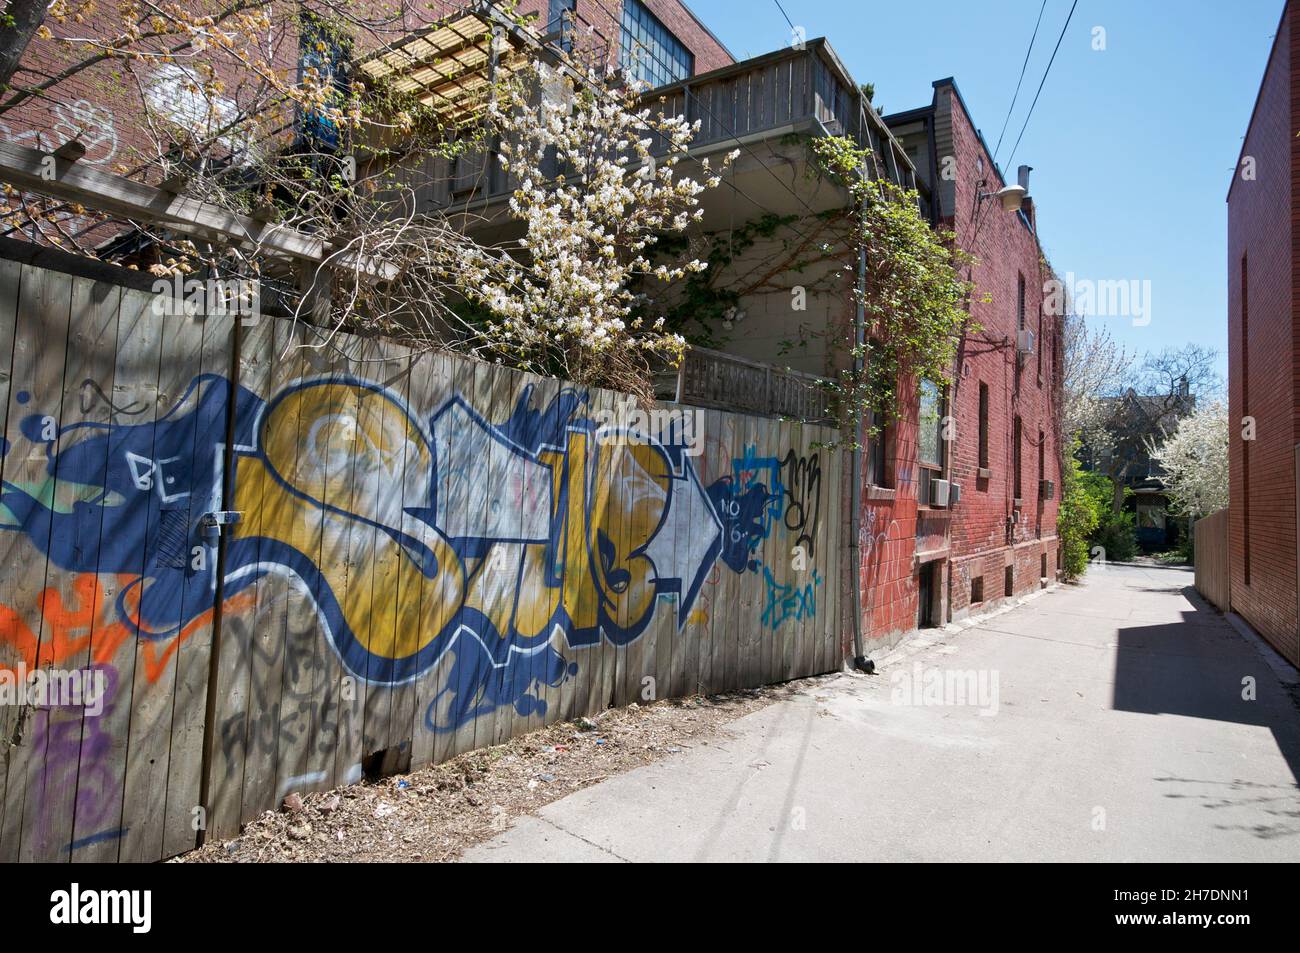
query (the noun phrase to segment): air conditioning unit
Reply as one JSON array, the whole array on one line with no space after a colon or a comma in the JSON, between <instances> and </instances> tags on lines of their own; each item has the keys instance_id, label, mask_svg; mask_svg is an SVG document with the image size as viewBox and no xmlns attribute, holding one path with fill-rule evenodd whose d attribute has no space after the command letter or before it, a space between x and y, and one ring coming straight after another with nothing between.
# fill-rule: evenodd
<instances>
[{"instance_id":1,"label":"air conditioning unit","mask_svg":"<svg viewBox=\"0 0 1300 953\"><path fill-rule=\"evenodd\" d=\"M950 502L951 492L951 485L949 481L937 479L931 479L929 483L930 491L930 500L929 505L933 507L948 507Z\"/></svg>"},{"instance_id":2,"label":"air conditioning unit","mask_svg":"<svg viewBox=\"0 0 1300 953\"><path fill-rule=\"evenodd\" d=\"M1053 480L1042 480L1040 483L1040 497L1044 500L1052 500L1055 496L1055 485Z\"/></svg>"},{"instance_id":3,"label":"air conditioning unit","mask_svg":"<svg viewBox=\"0 0 1300 953\"><path fill-rule=\"evenodd\" d=\"M1028 355L1034 352L1035 339L1033 330L1028 329L1020 329L1017 334L1017 352L1022 355Z\"/></svg>"},{"instance_id":4,"label":"air conditioning unit","mask_svg":"<svg viewBox=\"0 0 1300 953\"><path fill-rule=\"evenodd\" d=\"M949 505L951 507L957 506L961 499L961 492L962 488L960 483L955 482L951 482L950 486Z\"/></svg>"}]
</instances>

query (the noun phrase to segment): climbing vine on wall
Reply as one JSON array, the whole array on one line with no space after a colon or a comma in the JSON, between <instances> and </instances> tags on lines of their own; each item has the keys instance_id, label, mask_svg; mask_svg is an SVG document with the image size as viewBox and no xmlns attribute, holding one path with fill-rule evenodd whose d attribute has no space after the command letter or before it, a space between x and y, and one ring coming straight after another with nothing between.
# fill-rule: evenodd
<instances>
[{"instance_id":1,"label":"climbing vine on wall","mask_svg":"<svg viewBox=\"0 0 1300 953\"><path fill-rule=\"evenodd\" d=\"M863 359L863 371L845 370L829 385L843 423L849 423L859 410L876 413L884 422L898 415L900 408L899 383L926 379L937 382L948 382L960 334L972 329L966 305L972 289L958 271L970 258L956 246L952 232L934 229L920 212L915 191L862 174L872 153L844 136L811 139L810 148L816 170L840 183L851 194L847 214L852 230L850 249L854 258L863 243L867 252L865 307L866 342L859 349L849 340L850 357Z\"/></svg>"}]
</instances>

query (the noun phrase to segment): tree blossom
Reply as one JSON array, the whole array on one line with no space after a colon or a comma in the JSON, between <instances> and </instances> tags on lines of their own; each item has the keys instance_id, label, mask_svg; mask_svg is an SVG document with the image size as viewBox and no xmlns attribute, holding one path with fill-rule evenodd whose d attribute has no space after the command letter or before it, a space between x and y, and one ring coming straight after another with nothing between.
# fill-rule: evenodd
<instances>
[{"instance_id":1,"label":"tree blossom","mask_svg":"<svg viewBox=\"0 0 1300 953\"><path fill-rule=\"evenodd\" d=\"M1165 471L1164 479L1170 496L1180 513L1193 516L1205 516L1227 507L1229 503L1229 421L1226 405L1217 401L1206 405L1181 420L1176 429L1160 446L1152 448L1152 455Z\"/></svg>"}]
</instances>

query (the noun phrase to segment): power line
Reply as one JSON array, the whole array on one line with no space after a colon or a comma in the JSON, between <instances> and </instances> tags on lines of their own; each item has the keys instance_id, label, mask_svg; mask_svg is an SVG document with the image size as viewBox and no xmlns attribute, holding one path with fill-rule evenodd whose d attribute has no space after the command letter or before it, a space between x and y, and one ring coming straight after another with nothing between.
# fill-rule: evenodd
<instances>
[{"instance_id":1,"label":"power line","mask_svg":"<svg viewBox=\"0 0 1300 953\"><path fill-rule=\"evenodd\" d=\"M1056 57L1075 10L1078 4L1078 0L1074 0L1071 8L1046 69L1019 135L1006 164L1010 167L1028 124Z\"/></svg>"},{"instance_id":2,"label":"power line","mask_svg":"<svg viewBox=\"0 0 1300 953\"><path fill-rule=\"evenodd\" d=\"M785 18L792 31L794 31L796 28L780 2L780 0L774 0L783 17Z\"/></svg>"},{"instance_id":3,"label":"power line","mask_svg":"<svg viewBox=\"0 0 1300 953\"><path fill-rule=\"evenodd\" d=\"M994 162L996 163L998 153L1007 127L1014 110L1032 52L1045 10L1047 0L1043 0L1040 10L1016 86L1015 91L994 151Z\"/></svg>"}]
</instances>

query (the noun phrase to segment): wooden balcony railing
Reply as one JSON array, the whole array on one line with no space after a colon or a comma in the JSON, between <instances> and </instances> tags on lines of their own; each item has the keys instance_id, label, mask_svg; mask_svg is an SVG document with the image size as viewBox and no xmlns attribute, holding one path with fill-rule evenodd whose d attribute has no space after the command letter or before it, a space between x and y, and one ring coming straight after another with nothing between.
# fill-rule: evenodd
<instances>
[{"instance_id":1,"label":"wooden balcony railing","mask_svg":"<svg viewBox=\"0 0 1300 953\"><path fill-rule=\"evenodd\" d=\"M644 101L654 106L662 100L664 113L700 121L701 127L692 144L692 153L700 154L729 147L741 148L758 141L794 134L848 135L873 150L876 174L909 187L917 187L916 173L906 153L865 98L825 39L809 41L803 49L783 49L648 92ZM407 177L416 189L416 211L451 206L467 200L479 203L506 195L517 185L491 157L481 153L454 160L428 157L420 168L409 169Z\"/></svg>"},{"instance_id":2,"label":"wooden balcony railing","mask_svg":"<svg viewBox=\"0 0 1300 953\"><path fill-rule=\"evenodd\" d=\"M713 408L822 423L833 423L828 404L828 393L822 385L825 379L796 371L776 367L708 349L691 348L676 372L662 377L657 391L660 397L686 405Z\"/></svg>"}]
</instances>

